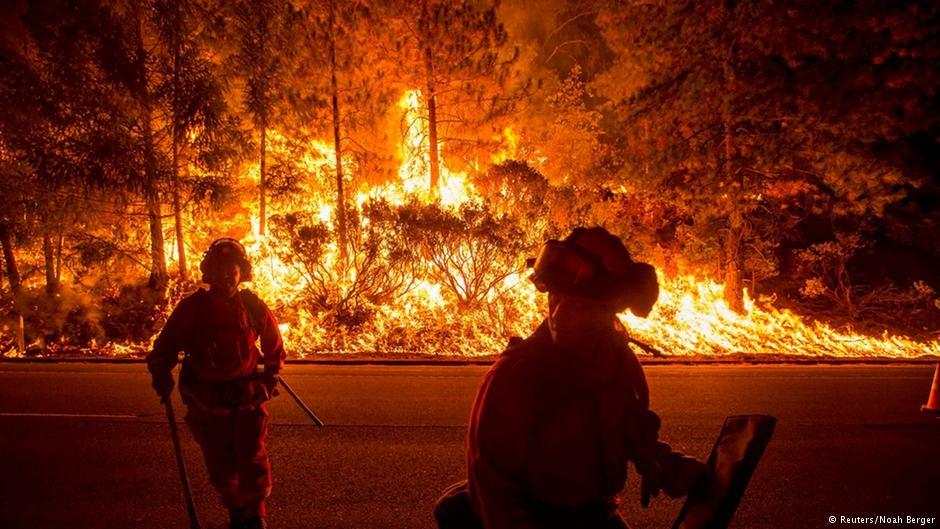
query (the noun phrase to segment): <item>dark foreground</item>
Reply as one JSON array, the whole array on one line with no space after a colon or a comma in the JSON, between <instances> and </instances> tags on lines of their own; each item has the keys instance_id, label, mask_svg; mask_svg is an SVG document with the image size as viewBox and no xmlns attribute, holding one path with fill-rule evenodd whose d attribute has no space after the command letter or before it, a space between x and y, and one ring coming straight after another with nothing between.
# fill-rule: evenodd
<instances>
[{"instance_id":1,"label":"dark foreground","mask_svg":"<svg viewBox=\"0 0 940 529\"><path fill-rule=\"evenodd\" d=\"M917 411L928 395L932 366L648 366L653 405L664 419L664 436L678 448L705 458L726 414L769 413L779 417L777 432L738 512L733 528L841 527L837 517L923 516L935 518L923 526L940 528L940 422ZM290 366L285 377L329 426L316 430L285 393L273 403L270 449L276 476L269 517L271 528L431 528L433 502L445 485L462 478L466 414L484 367ZM0 528L184 528L186 519L167 426L142 365L0 364L0 452L8 459L0 483ZM657 499L648 511L639 507L636 481L631 480L621 510L634 528L668 528L680 507L681 501ZM208 485L197 448L184 428L183 444L204 526L217 527L226 520Z\"/></svg>"}]
</instances>

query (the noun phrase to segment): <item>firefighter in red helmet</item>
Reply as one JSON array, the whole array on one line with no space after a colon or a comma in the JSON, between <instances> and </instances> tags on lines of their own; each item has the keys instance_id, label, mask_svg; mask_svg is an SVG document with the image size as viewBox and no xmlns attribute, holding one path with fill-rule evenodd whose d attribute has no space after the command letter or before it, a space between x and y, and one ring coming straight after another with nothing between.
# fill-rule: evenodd
<instances>
[{"instance_id":1,"label":"firefighter in red helmet","mask_svg":"<svg viewBox=\"0 0 940 529\"><path fill-rule=\"evenodd\" d=\"M485 376L473 404L468 433L468 480L449 487L437 504L434 511L440 528L531 529L567 528L610 529L627 527L617 512L617 497L626 484L628 462L632 462L642 479L642 505L661 490L673 497L684 496L705 471L704 463L680 454L658 440L659 417L649 409L649 392L643 370L628 346L617 313L629 308L636 315L647 317L659 295L654 267L633 261L620 239L601 228L578 228L566 239L545 242L537 259L529 261L534 270L530 278L539 291L548 293L549 315L528 339L514 338Z\"/></svg>"},{"instance_id":2,"label":"firefighter in red helmet","mask_svg":"<svg viewBox=\"0 0 940 529\"><path fill-rule=\"evenodd\" d=\"M146 359L154 387L161 399L168 399L174 385L172 374L180 351L184 352L179 377L179 393L187 407L186 422L203 453L211 483L221 496L222 503L229 511L231 529L256 529L265 527L265 499L271 491L271 470L265 450L265 440L268 428L268 414L264 404L274 393L278 375L285 358L283 342L274 316L264 303L249 290L239 289L240 283L251 279L252 268L244 247L235 239L224 238L215 241L205 253L200 268L209 289L201 289L180 301L170 316ZM258 365L263 365L263 373L258 372ZM256 344L260 337L260 351Z\"/></svg>"}]
</instances>

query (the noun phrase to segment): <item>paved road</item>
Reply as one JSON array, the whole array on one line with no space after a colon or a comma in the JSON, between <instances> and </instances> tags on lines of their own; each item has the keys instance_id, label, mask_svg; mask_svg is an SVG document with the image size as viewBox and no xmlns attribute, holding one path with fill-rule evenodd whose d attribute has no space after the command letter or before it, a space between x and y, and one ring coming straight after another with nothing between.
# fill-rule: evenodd
<instances>
[{"instance_id":1,"label":"paved road","mask_svg":"<svg viewBox=\"0 0 940 529\"><path fill-rule=\"evenodd\" d=\"M887 514L940 516L940 422L924 416L917 410L927 394L932 374L931 366L647 366L654 406L664 420L663 436L677 448L705 458L725 415L743 413L771 413L779 418L777 433L738 512L733 528L833 527L827 517ZM329 426L316 430L285 395L273 402L270 448L276 480L268 518L272 528L433 528L430 509L440 490L462 477L466 414L484 367L289 366L288 380ZM8 458L0 484L0 528L184 528L186 524L170 441L160 405L151 394L143 365L0 364L0 452ZM658 498L648 511L639 507L636 481L630 481L621 510L635 529L669 527L682 502ZM184 428L184 446L203 522L214 528L224 523L225 515L211 491L195 445Z\"/></svg>"}]
</instances>

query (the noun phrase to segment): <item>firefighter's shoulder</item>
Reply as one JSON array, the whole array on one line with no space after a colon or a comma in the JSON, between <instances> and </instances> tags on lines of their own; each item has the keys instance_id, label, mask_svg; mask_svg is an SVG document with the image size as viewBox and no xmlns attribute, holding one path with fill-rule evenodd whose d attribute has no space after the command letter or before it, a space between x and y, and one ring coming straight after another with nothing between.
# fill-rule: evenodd
<instances>
[{"instance_id":1,"label":"firefighter's shoulder","mask_svg":"<svg viewBox=\"0 0 940 529\"><path fill-rule=\"evenodd\" d=\"M530 338L512 337L503 351L489 369L485 378L488 382L489 393L503 395L497 399L504 402L514 402L520 406L528 406L521 401L527 396L532 394L532 385L538 374L541 344L538 339ZM503 398L508 394L514 397L507 399Z\"/></svg>"},{"instance_id":2,"label":"firefighter's shoulder","mask_svg":"<svg viewBox=\"0 0 940 529\"><path fill-rule=\"evenodd\" d=\"M505 349L499 356L495 365L504 369L511 369L516 370L521 369L525 370L532 361L539 358L539 353L545 346L536 334L525 338L514 336L510 338Z\"/></svg>"},{"instance_id":3,"label":"firefighter's shoulder","mask_svg":"<svg viewBox=\"0 0 940 529\"><path fill-rule=\"evenodd\" d=\"M200 288L182 298L173 308L168 323L175 321L177 325L181 322L190 322L202 311L208 298L208 292L204 289Z\"/></svg>"},{"instance_id":4,"label":"firefighter's shoulder","mask_svg":"<svg viewBox=\"0 0 940 529\"><path fill-rule=\"evenodd\" d=\"M200 288L195 291L187 295L180 300L177 307L190 306L197 305L203 301L208 297L208 290L204 288Z\"/></svg>"},{"instance_id":5,"label":"firefighter's shoulder","mask_svg":"<svg viewBox=\"0 0 940 529\"><path fill-rule=\"evenodd\" d=\"M526 339L519 336L512 336L508 339L507 343L500 356L515 356L522 352L527 348Z\"/></svg>"},{"instance_id":6,"label":"firefighter's shoulder","mask_svg":"<svg viewBox=\"0 0 940 529\"><path fill-rule=\"evenodd\" d=\"M265 306L263 301L256 293L249 289L245 288L239 290L239 296L241 297L242 301L253 306Z\"/></svg>"}]
</instances>

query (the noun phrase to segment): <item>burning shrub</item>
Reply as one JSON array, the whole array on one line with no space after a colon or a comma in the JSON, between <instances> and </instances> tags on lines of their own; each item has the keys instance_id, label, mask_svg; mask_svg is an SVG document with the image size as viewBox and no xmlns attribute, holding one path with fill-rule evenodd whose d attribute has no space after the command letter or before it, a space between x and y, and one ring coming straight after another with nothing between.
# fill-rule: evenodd
<instances>
[{"instance_id":1,"label":"burning shrub","mask_svg":"<svg viewBox=\"0 0 940 529\"><path fill-rule=\"evenodd\" d=\"M843 311L853 319L869 318L896 313L900 309L905 314L911 314L913 310L929 308L934 302L935 293L931 287L922 281L915 281L910 288L903 289L887 281L877 285L865 285L852 273L850 263L859 256L872 250L872 243L856 233L838 233L834 240L813 245L797 254L802 272L810 274L799 293L806 299L829 304Z\"/></svg>"},{"instance_id":2,"label":"burning shrub","mask_svg":"<svg viewBox=\"0 0 940 529\"><path fill-rule=\"evenodd\" d=\"M816 244L798 253L801 269L811 275L800 292L807 299L825 299L846 310L853 319L858 317L869 308L873 300L871 292L863 294L861 286L854 284L848 268L849 261L866 245L858 234L838 234L834 240Z\"/></svg>"},{"instance_id":3,"label":"burning shrub","mask_svg":"<svg viewBox=\"0 0 940 529\"><path fill-rule=\"evenodd\" d=\"M511 215L518 225L529 228L529 231L547 232L552 219L549 214L551 201L545 199L551 190L548 182L543 175L523 161L508 160L491 168L487 172L477 177L474 182L481 194L493 208Z\"/></svg>"},{"instance_id":4,"label":"burning shrub","mask_svg":"<svg viewBox=\"0 0 940 529\"><path fill-rule=\"evenodd\" d=\"M134 265L143 266L147 256L138 250L134 250L123 248L116 242L88 233L78 233L73 235L76 240L73 246L73 255L68 256L67 264L76 281L92 292L99 293L112 292L129 276L133 274L132 268Z\"/></svg>"},{"instance_id":5,"label":"burning shrub","mask_svg":"<svg viewBox=\"0 0 940 529\"><path fill-rule=\"evenodd\" d=\"M15 329L19 326L18 319L21 314L24 321L24 336L28 351L50 351L58 353L69 352L89 348L104 337L104 333L99 324L102 314L87 296L65 285L60 288L55 295L50 295L43 289L30 289L22 291L14 301L15 310L7 312L1 327Z\"/></svg>"},{"instance_id":6,"label":"burning shrub","mask_svg":"<svg viewBox=\"0 0 940 529\"><path fill-rule=\"evenodd\" d=\"M551 185L542 174L525 162L513 160L509 160L494 166L488 171L475 179L475 183L482 196L493 210L502 212L524 231L523 236L534 246L547 239L562 237L574 227L585 223L583 204L578 203L576 193L569 187Z\"/></svg>"},{"instance_id":7,"label":"burning shrub","mask_svg":"<svg viewBox=\"0 0 940 529\"><path fill-rule=\"evenodd\" d=\"M453 297L462 308L474 307L484 300L501 293L505 280L514 273L520 271L523 263L522 252L526 247L524 232L509 219L496 216L483 206L467 203L455 211L446 209L437 204L422 205L413 202L400 210L400 220L407 237L416 243L427 266L425 273L431 281L442 286Z\"/></svg>"},{"instance_id":8,"label":"burning shrub","mask_svg":"<svg viewBox=\"0 0 940 529\"><path fill-rule=\"evenodd\" d=\"M109 339L118 342L143 343L146 347L150 346L150 341L159 330L164 320L167 301L160 289L153 289L145 283L122 285L116 292L103 297L101 305L103 316L101 323L103 330Z\"/></svg>"},{"instance_id":9,"label":"burning shrub","mask_svg":"<svg viewBox=\"0 0 940 529\"><path fill-rule=\"evenodd\" d=\"M346 251L339 248L339 236L331 225L313 217L308 213L294 213L272 218L274 235L288 243L279 253L282 260L299 271L304 279L304 300L315 312L326 313L332 322L343 327L357 327L370 320L377 305L391 301L405 293L413 286L415 259L412 249L394 221L393 209L383 202L369 202L359 211L350 208L347 214L348 230Z\"/></svg>"}]
</instances>

